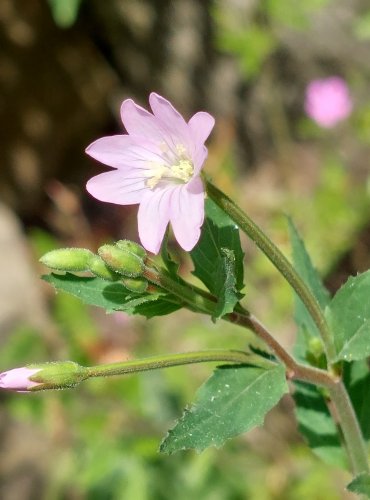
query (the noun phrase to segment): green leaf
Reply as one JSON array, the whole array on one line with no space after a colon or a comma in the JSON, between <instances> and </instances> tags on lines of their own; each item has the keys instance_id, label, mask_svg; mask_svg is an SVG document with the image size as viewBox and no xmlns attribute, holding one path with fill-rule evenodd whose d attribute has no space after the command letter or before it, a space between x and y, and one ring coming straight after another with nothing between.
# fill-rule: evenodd
<instances>
[{"instance_id":1,"label":"green leaf","mask_svg":"<svg viewBox=\"0 0 370 500\"><path fill-rule=\"evenodd\" d=\"M291 219L288 217L288 222L292 248L292 254L294 266L296 270L302 279L309 288L317 300L323 311L331 299L328 292L324 286L320 277L317 271L312 264L310 257L300 236ZM303 352L308 348L310 338L316 336L320 336L316 325L310 315L306 307L298 296L295 293L295 320L300 330L297 341L302 359Z\"/></svg>"},{"instance_id":2,"label":"green leaf","mask_svg":"<svg viewBox=\"0 0 370 500\"><path fill-rule=\"evenodd\" d=\"M343 362L344 382L347 389L360 425L364 438L368 441L370 441L370 420L368 412L370 407L370 368L366 359L349 363Z\"/></svg>"},{"instance_id":3,"label":"green leaf","mask_svg":"<svg viewBox=\"0 0 370 500\"><path fill-rule=\"evenodd\" d=\"M355 277L350 277L346 283L341 287L332 300L330 305L327 309L326 314L329 325L334 334L334 340L337 352L337 359L349 361L363 359L370 355L370 270Z\"/></svg>"},{"instance_id":4,"label":"green leaf","mask_svg":"<svg viewBox=\"0 0 370 500\"><path fill-rule=\"evenodd\" d=\"M221 252L223 254L222 265L217 270L216 281L216 286L219 290L217 306L216 306L213 319L219 318L228 313L232 312L235 306L242 296L236 289L235 266L235 262L234 251L222 247Z\"/></svg>"},{"instance_id":5,"label":"green leaf","mask_svg":"<svg viewBox=\"0 0 370 500\"><path fill-rule=\"evenodd\" d=\"M268 369L250 366L226 366L218 368L203 386L198 390L196 402L190 409L186 409L182 417L164 439L161 445L161 451L169 454L180 450L193 448L199 451L211 446L220 446L228 439L263 424L265 416L270 409L275 406L288 389L285 377L285 369L281 364Z\"/></svg>"},{"instance_id":6,"label":"green leaf","mask_svg":"<svg viewBox=\"0 0 370 500\"><path fill-rule=\"evenodd\" d=\"M168 250L168 228L164 235L163 242L161 248L161 257L169 274L172 278L178 279L179 278L178 273L179 267L179 263L174 260Z\"/></svg>"},{"instance_id":7,"label":"green leaf","mask_svg":"<svg viewBox=\"0 0 370 500\"><path fill-rule=\"evenodd\" d=\"M357 476L352 482L347 485L347 490L348 490L359 495L366 495L369 499L370 497L370 474L365 472Z\"/></svg>"},{"instance_id":8,"label":"green leaf","mask_svg":"<svg viewBox=\"0 0 370 500\"><path fill-rule=\"evenodd\" d=\"M293 395L296 405L296 414L300 431L315 454L327 463L332 465L346 467L345 455L342 449L336 426L332 418L320 389L301 382L295 382L295 391ZM291 219L288 217L288 222L292 248L293 261L295 269L314 295L323 311L330 301L329 293L324 286L320 277L312 262L303 242ZM320 365L320 350L321 338L317 327L300 298L295 293L295 319L298 329L296 343L294 351L296 356L304 363L310 358L316 365Z\"/></svg>"},{"instance_id":9,"label":"green leaf","mask_svg":"<svg viewBox=\"0 0 370 500\"><path fill-rule=\"evenodd\" d=\"M202 232L200 240L196 246L190 253L194 266L193 274L202 281L212 294L218 297L221 291L223 284L220 279L219 274L219 268L225 267L225 251L232 251L234 255L235 288L239 292L243 287L243 259L244 255L240 244L239 229L221 209L212 201L212 200L206 199L206 218L202 228Z\"/></svg>"},{"instance_id":10,"label":"green leaf","mask_svg":"<svg viewBox=\"0 0 370 500\"><path fill-rule=\"evenodd\" d=\"M51 284L57 289L68 293L77 297L85 303L91 305L101 307L109 312L118 311L123 311L129 314L142 314L148 318L161 315L168 314L180 308L181 307L172 296L158 293L154 294L134 294L126 289L120 282L110 283L100 278L94 277L84 277L78 276L68 273L64 275L58 275L53 273L42 277L45 281Z\"/></svg>"},{"instance_id":11,"label":"green leaf","mask_svg":"<svg viewBox=\"0 0 370 500\"><path fill-rule=\"evenodd\" d=\"M312 451L324 461L330 465L344 467L346 466L346 457L341 445L336 426L327 407L323 396L317 387L301 382L296 382L295 385L294 399L296 404L296 413L299 429L305 438Z\"/></svg>"}]
</instances>

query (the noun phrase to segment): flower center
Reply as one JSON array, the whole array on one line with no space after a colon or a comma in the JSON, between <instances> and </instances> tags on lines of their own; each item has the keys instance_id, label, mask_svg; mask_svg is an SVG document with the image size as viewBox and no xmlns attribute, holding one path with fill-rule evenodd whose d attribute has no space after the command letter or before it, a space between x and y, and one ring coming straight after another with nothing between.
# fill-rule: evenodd
<instances>
[{"instance_id":1,"label":"flower center","mask_svg":"<svg viewBox=\"0 0 370 500\"><path fill-rule=\"evenodd\" d=\"M161 163L151 163L151 169L148 171L150 176L146 182L146 184L150 189L154 189L161 180L170 181L177 183L187 183L192 178L194 171L194 167L191 161L186 157L186 148L180 144L176 146L176 155L169 155L168 147L163 152L163 156L167 161L168 165Z\"/></svg>"}]
</instances>

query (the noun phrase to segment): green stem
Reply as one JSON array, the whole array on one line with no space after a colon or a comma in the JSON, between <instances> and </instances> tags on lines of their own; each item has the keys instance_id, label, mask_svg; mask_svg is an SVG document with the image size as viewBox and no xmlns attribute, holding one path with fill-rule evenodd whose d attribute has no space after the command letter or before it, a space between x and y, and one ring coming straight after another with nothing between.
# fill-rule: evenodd
<instances>
[{"instance_id":1,"label":"green stem","mask_svg":"<svg viewBox=\"0 0 370 500\"><path fill-rule=\"evenodd\" d=\"M251 363L260 364L265 362L258 356L241 351L233 350L211 350L207 351L202 351L165 355L150 357L138 360L128 361L94 366L86 368L86 378L95 377L99 377L126 374L164 368L204 362L225 362L239 364ZM271 364L267 359L266 364Z\"/></svg>"},{"instance_id":2,"label":"green stem","mask_svg":"<svg viewBox=\"0 0 370 500\"><path fill-rule=\"evenodd\" d=\"M367 450L360 427L351 402L347 391L342 381L340 381L329 388L331 399L335 407L340 426L342 430L348 454L354 475L358 475L362 472L369 472L369 465L368 461Z\"/></svg>"},{"instance_id":3,"label":"green stem","mask_svg":"<svg viewBox=\"0 0 370 500\"><path fill-rule=\"evenodd\" d=\"M305 381L315 385L330 387L338 381L332 374L327 371L310 366L303 365L295 361L295 360L262 324L261 322L247 311L243 314L236 312L225 315L223 319L248 329L252 331L267 344L279 360L287 367L287 378Z\"/></svg>"},{"instance_id":4,"label":"green stem","mask_svg":"<svg viewBox=\"0 0 370 500\"><path fill-rule=\"evenodd\" d=\"M320 333L324 343L329 364L333 362L336 356L335 348L331 334L319 304L307 286L291 264L281 251L253 221L226 195L211 183L209 180L205 179L207 193L212 200L248 235L279 271L292 287L305 305L308 311L312 317Z\"/></svg>"},{"instance_id":5,"label":"green stem","mask_svg":"<svg viewBox=\"0 0 370 500\"><path fill-rule=\"evenodd\" d=\"M177 297L180 303L194 311L201 312L212 316L215 308L215 302L210 300L205 294L200 294L193 290L191 286L187 284L185 285L174 280L170 277L162 270L158 270L153 267L149 267L152 263L148 260L143 275L148 281L168 291Z\"/></svg>"},{"instance_id":6,"label":"green stem","mask_svg":"<svg viewBox=\"0 0 370 500\"><path fill-rule=\"evenodd\" d=\"M329 372L297 363L294 359L273 336L258 320L245 309L238 305L235 312L225 315L221 318L231 323L239 325L252 331L267 344L279 360L287 367L287 378L303 380L313 384L328 386L333 384L336 380ZM197 291L190 285L185 282L179 283L165 273L153 267L146 267L144 273L144 277L153 283L165 289L173 294L190 309L197 312L202 312L213 316L216 304L212 296L203 295L198 295ZM153 266L152 262L148 260L147 265Z\"/></svg>"}]
</instances>

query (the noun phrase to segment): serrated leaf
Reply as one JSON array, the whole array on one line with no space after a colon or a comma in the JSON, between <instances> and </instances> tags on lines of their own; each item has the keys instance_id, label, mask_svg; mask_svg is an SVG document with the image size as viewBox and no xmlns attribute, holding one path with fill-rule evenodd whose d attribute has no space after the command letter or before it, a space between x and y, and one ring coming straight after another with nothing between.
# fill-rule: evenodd
<instances>
[{"instance_id":1,"label":"serrated leaf","mask_svg":"<svg viewBox=\"0 0 370 500\"><path fill-rule=\"evenodd\" d=\"M301 382L296 382L295 385L294 399L296 404L295 410L298 422L299 429L314 453L327 463L334 466L346 467L346 457L342 448L337 428L325 403L325 399L317 387Z\"/></svg>"},{"instance_id":2,"label":"serrated leaf","mask_svg":"<svg viewBox=\"0 0 370 500\"><path fill-rule=\"evenodd\" d=\"M354 408L360 426L364 437L368 441L370 441L370 420L368 412L370 407L370 369L367 360L359 360L351 363L343 363L344 381Z\"/></svg>"},{"instance_id":3,"label":"serrated leaf","mask_svg":"<svg viewBox=\"0 0 370 500\"><path fill-rule=\"evenodd\" d=\"M358 475L352 482L347 485L347 490L357 494L360 495L366 495L369 499L370 497L370 474L368 473L363 473L359 475Z\"/></svg>"},{"instance_id":4,"label":"serrated leaf","mask_svg":"<svg viewBox=\"0 0 370 500\"><path fill-rule=\"evenodd\" d=\"M148 318L159 315L167 314L181 307L176 302L173 297L162 294L134 294L126 289L120 282L110 283L100 278L94 277L86 277L78 276L68 273L64 275L59 275L53 273L42 277L44 280L51 284L57 289L75 296L87 304L104 308L107 312L119 311L123 311L129 314L142 314Z\"/></svg>"},{"instance_id":5,"label":"serrated leaf","mask_svg":"<svg viewBox=\"0 0 370 500\"><path fill-rule=\"evenodd\" d=\"M346 458L342 449L337 429L328 409L324 398L319 388L300 382L295 382L295 391L293 395L296 405L295 411L300 431L308 443L313 452L324 461L332 465L346 467ZM292 256L295 269L314 295L323 311L330 300L329 294L312 262L303 242L292 220L288 216L288 223L292 249ZM311 347L310 344L313 339L321 339L317 327L300 298L295 293L295 320L298 327L296 342L294 349L295 356L303 362L307 362L307 354Z\"/></svg>"},{"instance_id":6,"label":"serrated leaf","mask_svg":"<svg viewBox=\"0 0 370 500\"><path fill-rule=\"evenodd\" d=\"M163 261L170 276L174 278L178 278L179 263L174 260L168 250L168 230L167 230L163 239L163 242L161 248L161 257Z\"/></svg>"},{"instance_id":7,"label":"serrated leaf","mask_svg":"<svg viewBox=\"0 0 370 500\"><path fill-rule=\"evenodd\" d=\"M334 340L337 352L337 359L349 361L363 359L370 355L370 270L355 277L350 277L346 283L341 287L332 300L326 312L326 316L329 324L334 335Z\"/></svg>"},{"instance_id":8,"label":"serrated leaf","mask_svg":"<svg viewBox=\"0 0 370 500\"><path fill-rule=\"evenodd\" d=\"M236 289L235 266L235 261L234 252L223 247L220 252L223 254L222 265L217 270L216 282L217 281L216 287L220 290L217 297L218 301L214 312L213 319L219 318L228 313L233 311L235 306L242 296Z\"/></svg>"},{"instance_id":9,"label":"serrated leaf","mask_svg":"<svg viewBox=\"0 0 370 500\"><path fill-rule=\"evenodd\" d=\"M295 226L290 218L288 218L288 223L292 247L292 256L295 269L305 283L309 288L323 310L328 304L330 300L329 292L325 288L319 275L313 264L302 240ZM320 336L316 325L300 298L295 293L295 320L300 330L298 342L302 349L309 337L316 336Z\"/></svg>"},{"instance_id":10,"label":"serrated leaf","mask_svg":"<svg viewBox=\"0 0 370 500\"><path fill-rule=\"evenodd\" d=\"M275 406L288 389L285 377L285 368L281 365L277 365L268 369L251 366L226 366L218 368L214 373L198 391L195 404L190 408L185 410L184 414L165 438L161 445L161 451L169 454L180 450L193 448L199 451L211 446L220 446L228 439L263 424L265 416L270 409Z\"/></svg>"},{"instance_id":11,"label":"serrated leaf","mask_svg":"<svg viewBox=\"0 0 370 500\"><path fill-rule=\"evenodd\" d=\"M222 249L226 249L234 252L235 264L234 268L235 276L235 287L239 292L243 287L243 253L240 242L239 229L223 211L211 200L207 199L205 204L206 210L206 217L202 229L201 237L197 245L190 253L194 266L193 274L202 281L212 294L218 297L220 290L220 284L217 278L218 270L223 264L224 254Z\"/></svg>"}]
</instances>

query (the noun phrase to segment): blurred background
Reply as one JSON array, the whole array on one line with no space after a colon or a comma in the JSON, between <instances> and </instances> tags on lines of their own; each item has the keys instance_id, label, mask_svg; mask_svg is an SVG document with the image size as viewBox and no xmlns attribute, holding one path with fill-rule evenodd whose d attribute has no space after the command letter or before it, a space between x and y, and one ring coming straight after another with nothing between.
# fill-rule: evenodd
<instances>
[{"instance_id":1,"label":"blurred background","mask_svg":"<svg viewBox=\"0 0 370 500\"><path fill-rule=\"evenodd\" d=\"M349 275L370 267L370 4L365 0L48 0L1 0L0 5L0 370L38 361L71 359L86 365L155 354L221 347L243 348L250 339L242 330L185 312L150 320L88 308L72 297L56 293L38 277L46 271L37 262L42 253L59 246L85 246L95 251L100 244L123 237L137 239L136 208L99 203L85 192L85 181L105 169L84 154L85 147L96 138L122 131L118 113L121 101L129 96L145 107L151 90L167 97L187 117L202 109L216 116L216 126L209 143L209 157L205 169L217 185L233 196L289 255L290 250L284 213L292 215L332 293ZM30 395L0 394L0 498L6 500L41 499L92 500L203 499L208 500L333 499L352 498L344 490L349 474L316 458L297 432L292 399L288 396L267 416L264 428L228 442L221 450L210 449L200 455L190 452L161 457L157 451L161 438L212 370L211 365L173 369L123 378L90 381L71 391ZM288 348L293 343L292 294L266 260L244 239L246 255L246 297L248 308L256 313ZM347 112L328 126L310 111L308 87L311 82L337 76L347 90ZM186 260L182 267L187 277L191 270ZM330 107L330 92L321 105Z\"/></svg>"}]
</instances>

